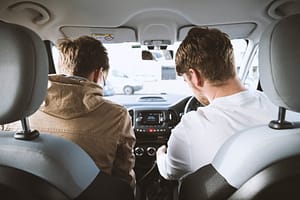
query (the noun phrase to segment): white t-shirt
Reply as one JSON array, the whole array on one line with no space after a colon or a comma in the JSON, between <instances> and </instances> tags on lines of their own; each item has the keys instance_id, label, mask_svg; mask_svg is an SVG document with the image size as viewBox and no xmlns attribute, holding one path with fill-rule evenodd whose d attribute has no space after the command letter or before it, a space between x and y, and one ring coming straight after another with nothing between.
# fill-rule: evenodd
<instances>
[{"instance_id":1,"label":"white t-shirt","mask_svg":"<svg viewBox=\"0 0 300 200\"><path fill-rule=\"evenodd\" d=\"M233 95L217 98L212 101L211 104L205 107L201 107L196 111L191 111L183 116L180 123L173 129L168 143L167 154L162 154L157 157L157 163L160 174L167 179L176 180L188 173L193 172L201 167L210 163L213 159L218 150L229 137L235 133L249 127L261 124L266 124L272 119L277 119L277 107L274 106L263 93L255 90L247 90Z\"/></svg>"}]
</instances>

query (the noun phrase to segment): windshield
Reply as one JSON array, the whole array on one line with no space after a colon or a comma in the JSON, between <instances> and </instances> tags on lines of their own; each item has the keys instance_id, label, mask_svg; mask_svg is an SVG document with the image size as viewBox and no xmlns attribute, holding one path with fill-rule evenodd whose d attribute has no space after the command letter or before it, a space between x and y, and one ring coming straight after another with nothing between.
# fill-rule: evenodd
<instances>
[{"instance_id":1,"label":"windshield","mask_svg":"<svg viewBox=\"0 0 300 200\"><path fill-rule=\"evenodd\" d=\"M149 104L171 104L185 97L193 95L191 90L181 76L177 76L175 65L175 55L180 43L178 42L172 45L168 45L168 51L154 50L150 50L154 58L153 60L143 60L140 52L147 50L147 47L134 43L108 44L104 44L107 49L110 61L110 68L109 75L107 79L107 85L105 88L105 97L126 106L144 104L147 102ZM237 39L232 41L237 69L238 73L247 47L247 40ZM172 53L164 53L166 52L174 52Z\"/></svg>"},{"instance_id":2,"label":"windshield","mask_svg":"<svg viewBox=\"0 0 300 200\"><path fill-rule=\"evenodd\" d=\"M110 68L104 89L104 97L125 106L130 107L140 105L170 105L188 96L193 95L191 90L181 76L177 76L175 65L175 55L180 42L168 46L167 50L151 50L154 60L142 60L142 51L148 51L147 46L143 46L137 43L129 43L103 44L107 49L109 58ZM237 70L238 74L242 74L240 71L245 52L247 48L247 41L243 39L236 39L231 41L233 45ZM58 55L57 50L54 45L52 49L56 71L58 71L57 65Z\"/></svg>"}]
</instances>

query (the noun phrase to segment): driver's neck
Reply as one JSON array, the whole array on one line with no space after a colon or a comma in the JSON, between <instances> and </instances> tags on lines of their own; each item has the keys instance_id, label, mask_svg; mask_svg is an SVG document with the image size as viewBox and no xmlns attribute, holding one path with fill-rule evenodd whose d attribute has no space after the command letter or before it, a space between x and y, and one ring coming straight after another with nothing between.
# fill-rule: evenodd
<instances>
[{"instance_id":1,"label":"driver's neck","mask_svg":"<svg viewBox=\"0 0 300 200\"><path fill-rule=\"evenodd\" d=\"M228 80L223 84L219 86L215 86L211 84L207 83L206 84L203 88L203 90L207 97L210 103L215 99L220 97L229 96L246 90L246 89L242 84L238 78L233 78Z\"/></svg>"}]
</instances>

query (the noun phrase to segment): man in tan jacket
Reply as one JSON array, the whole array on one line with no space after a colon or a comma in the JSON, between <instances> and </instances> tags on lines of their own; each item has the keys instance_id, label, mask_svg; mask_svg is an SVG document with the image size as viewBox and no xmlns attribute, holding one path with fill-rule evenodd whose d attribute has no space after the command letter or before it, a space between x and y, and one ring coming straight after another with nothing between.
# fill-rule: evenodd
<instances>
[{"instance_id":1,"label":"man in tan jacket","mask_svg":"<svg viewBox=\"0 0 300 200\"><path fill-rule=\"evenodd\" d=\"M37 112L30 117L29 121L32 128L40 131L62 136L76 143L84 149L93 159L100 169L111 175L120 177L126 180L134 187L135 185L135 175L133 169L135 162L133 151L136 139L132 127L131 120L126 108L103 98L103 89L99 84L104 82L109 69L109 65L107 53L105 48L100 41L88 36L84 36L74 40L66 39L59 41L58 46L60 53L60 68L62 75L49 75L48 92L44 103ZM6 129L13 129L13 125L8 125Z\"/></svg>"}]
</instances>

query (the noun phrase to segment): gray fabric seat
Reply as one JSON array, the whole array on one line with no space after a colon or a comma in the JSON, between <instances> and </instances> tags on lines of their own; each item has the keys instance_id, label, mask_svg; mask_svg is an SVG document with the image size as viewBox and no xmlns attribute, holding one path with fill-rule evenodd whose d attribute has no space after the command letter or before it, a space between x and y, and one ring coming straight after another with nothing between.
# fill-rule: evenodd
<instances>
[{"instance_id":1,"label":"gray fabric seat","mask_svg":"<svg viewBox=\"0 0 300 200\"><path fill-rule=\"evenodd\" d=\"M300 14L289 16L271 24L266 30L262 36L260 42L259 56L261 85L264 91L273 103L279 107L278 119L270 119L270 123L248 129L232 136L219 150L212 163L185 177L182 181L180 190L179 199L263 199L300 199L300 192L298 188L300 181L300 125L297 121L286 122L285 117L286 109L300 113L300 91L298 88L300 84L299 73L300 75Z\"/></svg>"},{"instance_id":2,"label":"gray fabric seat","mask_svg":"<svg viewBox=\"0 0 300 200\"><path fill-rule=\"evenodd\" d=\"M39 133L38 130L31 130L26 118L38 109L44 98L47 90L48 70L48 59L45 45L38 35L26 28L18 25L0 22L0 80L1 84L0 91L1 98L0 105L0 124L4 124L16 121L21 120L23 127L23 132L18 133L10 131L0 131L0 196L4 199L41 199L45 200L86 199L133 199L133 192L128 183L112 177L100 171L88 154L77 145L63 138L44 133Z\"/></svg>"}]
</instances>

